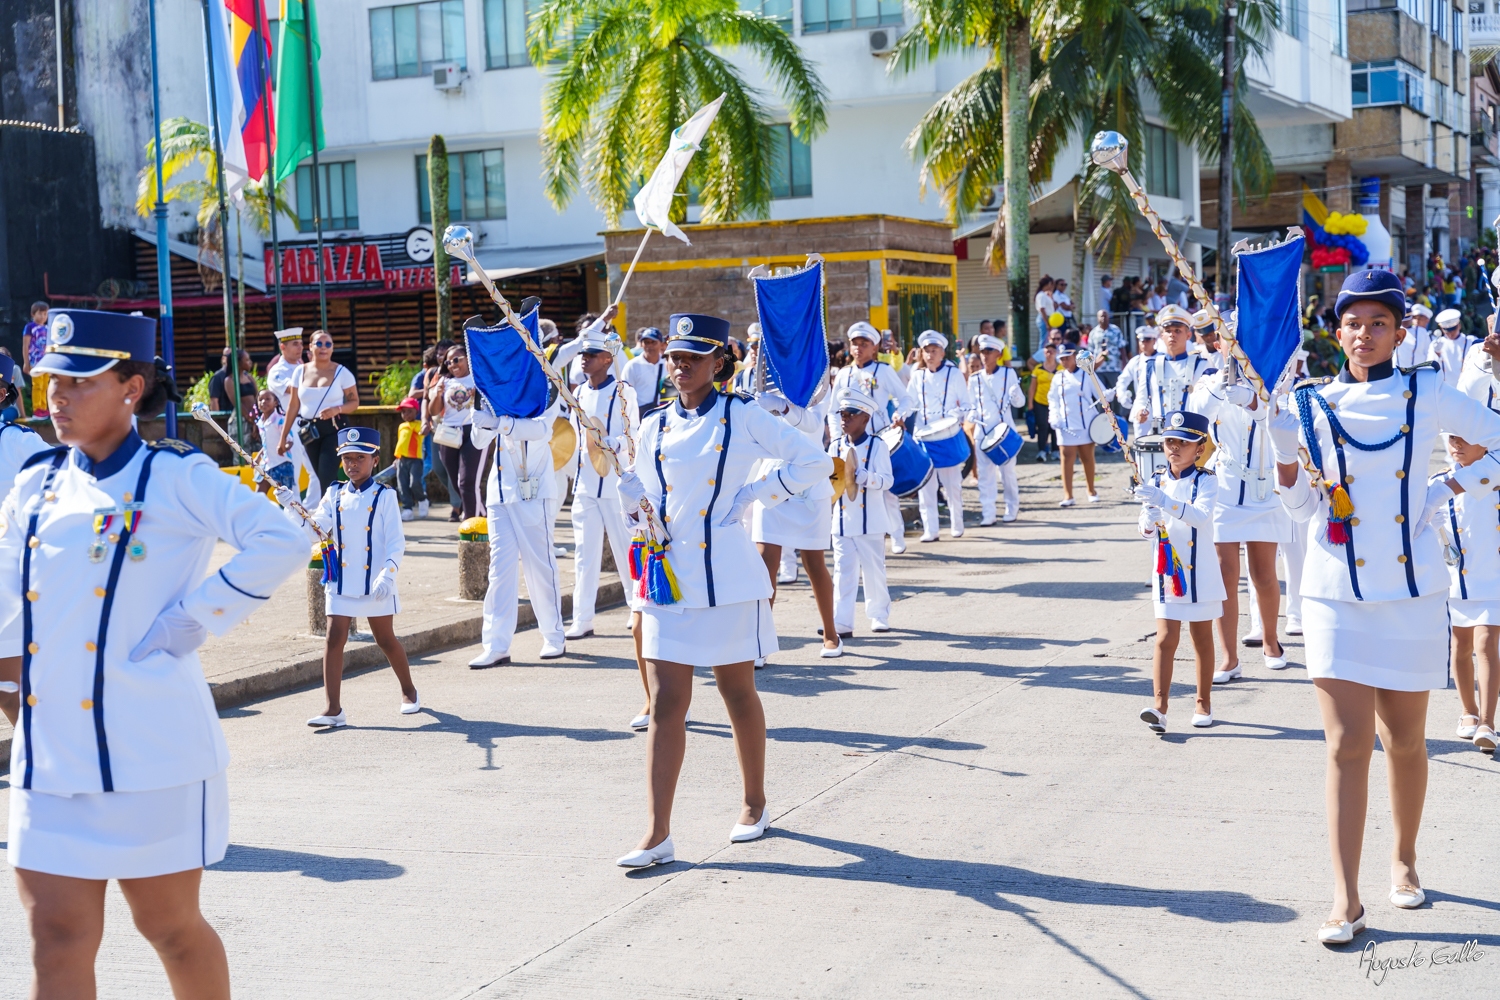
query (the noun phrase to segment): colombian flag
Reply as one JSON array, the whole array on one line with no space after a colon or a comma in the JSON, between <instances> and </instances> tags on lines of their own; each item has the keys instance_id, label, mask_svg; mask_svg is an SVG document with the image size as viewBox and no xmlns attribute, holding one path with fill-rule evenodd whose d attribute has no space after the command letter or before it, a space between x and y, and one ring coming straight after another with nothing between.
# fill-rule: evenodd
<instances>
[{"instance_id":1,"label":"colombian flag","mask_svg":"<svg viewBox=\"0 0 1500 1000\"><path fill-rule=\"evenodd\" d=\"M264 177L269 160L275 125L271 81L268 74L271 53L267 21L266 4L275 0L222 0L226 18L228 50L237 92L235 111L238 119L234 124L238 129L248 179L258 181Z\"/></svg>"}]
</instances>

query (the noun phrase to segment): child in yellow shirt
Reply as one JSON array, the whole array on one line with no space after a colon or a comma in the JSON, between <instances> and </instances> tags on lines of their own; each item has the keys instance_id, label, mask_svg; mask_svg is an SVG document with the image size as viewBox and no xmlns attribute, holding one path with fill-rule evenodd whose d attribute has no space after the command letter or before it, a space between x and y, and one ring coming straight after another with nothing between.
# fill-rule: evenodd
<instances>
[{"instance_id":1,"label":"child in yellow shirt","mask_svg":"<svg viewBox=\"0 0 1500 1000\"><path fill-rule=\"evenodd\" d=\"M427 517L430 505L425 489L423 451L424 441L419 418L421 401L415 397L408 397L397 406L401 420L394 454L397 468L397 493L401 508L400 518L404 521Z\"/></svg>"}]
</instances>

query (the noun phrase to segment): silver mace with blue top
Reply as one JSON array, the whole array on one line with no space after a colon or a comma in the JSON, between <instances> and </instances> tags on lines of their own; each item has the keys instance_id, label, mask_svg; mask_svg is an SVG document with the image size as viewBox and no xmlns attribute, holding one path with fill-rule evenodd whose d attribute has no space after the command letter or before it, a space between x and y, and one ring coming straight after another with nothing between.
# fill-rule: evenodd
<instances>
[{"instance_id":1,"label":"silver mace with blue top","mask_svg":"<svg viewBox=\"0 0 1500 1000\"><path fill-rule=\"evenodd\" d=\"M1185 257L1150 202L1146 193L1130 172L1128 164L1128 140L1117 131L1101 131L1095 135L1090 147L1090 156L1093 163L1117 174L1125 185L1136 205L1176 266L1179 273L1212 320L1218 335L1262 399L1269 402L1270 397L1266 386L1239 345L1237 340L1198 278L1191 264ZM1221 274L1228 274L1229 261L1220 261Z\"/></svg>"},{"instance_id":2,"label":"silver mace with blue top","mask_svg":"<svg viewBox=\"0 0 1500 1000\"><path fill-rule=\"evenodd\" d=\"M445 252L466 262L472 273L476 275L500 310L504 319L518 334L525 349L536 361L564 404L576 413L596 447L605 457L611 472L617 475L625 471L618 455L603 444L603 431L596 419L587 414L580 405L567 382L551 366L546 356L531 338L525 326L511 305L476 259L473 250L473 234L469 228L460 224L447 226L443 234L442 241ZM665 528L657 519L657 515L648 502L642 500L641 507L656 528L665 536Z\"/></svg>"}]
</instances>

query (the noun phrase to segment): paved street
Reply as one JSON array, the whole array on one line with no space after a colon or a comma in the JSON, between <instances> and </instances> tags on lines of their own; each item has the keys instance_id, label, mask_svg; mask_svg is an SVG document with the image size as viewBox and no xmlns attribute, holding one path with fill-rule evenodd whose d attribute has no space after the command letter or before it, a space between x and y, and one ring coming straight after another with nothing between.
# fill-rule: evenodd
<instances>
[{"instance_id":1,"label":"paved street","mask_svg":"<svg viewBox=\"0 0 1500 1000\"><path fill-rule=\"evenodd\" d=\"M814 607L805 581L786 589L776 612L783 650L758 677L768 719L771 835L747 846L727 843L740 795L726 715L707 671L700 671L674 825L679 863L632 874L612 865L643 832L644 737L624 727L643 699L620 609L601 613L602 635L570 645L570 657L540 666L534 629L518 636L515 667L469 672L470 648L424 657L414 667L425 712L402 718L389 671L366 672L345 683L350 729L316 734L302 724L322 703L311 688L226 712L233 817L230 855L205 876L205 910L227 943L237 995L249 998L741 998L1366 996L1375 988L1357 951L1328 951L1314 942L1331 894L1324 827L1322 730L1296 642L1290 670L1273 674L1248 650L1246 679L1215 693L1216 727L1190 730L1191 688L1178 684L1166 738L1152 737L1135 715L1150 695L1148 545L1137 537L1119 463L1103 477L1104 504L1058 510L1057 467L1023 464L1023 521L979 530L972 489L968 534L891 557L892 634L860 633L842 660L819 660ZM1452 736L1458 701L1453 691L1435 694L1428 722L1432 770L1419 867L1433 906L1403 913L1385 902L1390 828L1381 754L1374 767L1363 886L1380 959L1422 954L1421 967L1388 970L1378 996L1437 996L1492 989L1500 970L1500 865L1488 810L1498 765ZM99 969L102 998L163 998L166 982L113 887ZM9 887L0 896L0 996L22 996L28 978L22 913ZM1476 938L1464 964L1437 964Z\"/></svg>"}]
</instances>

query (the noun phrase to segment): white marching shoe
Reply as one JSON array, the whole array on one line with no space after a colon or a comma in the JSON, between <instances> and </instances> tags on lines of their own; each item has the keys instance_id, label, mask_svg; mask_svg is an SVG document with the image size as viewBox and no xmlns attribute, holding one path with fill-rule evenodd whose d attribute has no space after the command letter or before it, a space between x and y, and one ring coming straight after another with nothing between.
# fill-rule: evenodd
<instances>
[{"instance_id":1,"label":"white marching shoe","mask_svg":"<svg viewBox=\"0 0 1500 1000\"><path fill-rule=\"evenodd\" d=\"M670 835L655 847L634 850L617 860L616 864L621 867L634 868L641 868L650 866L654 864L667 864L675 861L675 849Z\"/></svg>"},{"instance_id":2,"label":"white marching shoe","mask_svg":"<svg viewBox=\"0 0 1500 1000\"><path fill-rule=\"evenodd\" d=\"M1320 927L1318 933L1318 940L1325 945L1347 944L1352 941L1355 936L1366 929L1366 914L1362 907L1361 913L1353 922L1335 919L1325 921Z\"/></svg>"},{"instance_id":3,"label":"white marching shoe","mask_svg":"<svg viewBox=\"0 0 1500 1000\"><path fill-rule=\"evenodd\" d=\"M1265 666L1269 669L1274 670L1280 670L1285 669L1288 665L1288 661L1285 654L1285 649L1283 646L1280 655L1273 655L1263 651L1263 658Z\"/></svg>"},{"instance_id":4,"label":"white marching shoe","mask_svg":"<svg viewBox=\"0 0 1500 1000\"><path fill-rule=\"evenodd\" d=\"M763 807L759 820L755 823L749 825L736 823L733 827L730 834L730 841L736 843L748 842L761 838L769 825L769 803Z\"/></svg>"},{"instance_id":5,"label":"white marching shoe","mask_svg":"<svg viewBox=\"0 0 1500 1000\"><path fill-rule=\"evenodd\" d=\"M1255 621L1241 641L1243 645L1251 647L1258 647L1262 645L1264 640L1264 632L1263 625Z\"/></svg>"},{"instance_id":6,"label":"white marching shoe","mask_svg":"<svg viewBox=\"0 0 1500 1000\"><path fill-rule=\"evenodd\" d=\"M594 634L594 630L592 622L575 622L569 625L564 634L565 639L580 639Z\"/></svg>"},{"instance_id":7,"label":"white marching shoe","mask_svg":"<svg viewBox=\"0 0 1500 1000\"><path fill-rule=\"evenodd\" d=\"M890 631L890 625L884 621L876 619L870 619L870 631L874 633L885 633Z\"/></svg>"},{"instance_id":8,"label":"white marching shoe","mask_svg":"<svg viewBox=\"0 0 1500 1000\"><path fill-rule=\"evenodd\" d=\"M1242 677L1242 669L1241 665L1237 664L1228 670L1221 670L1214 673L1212 679L1212 684L1223 684Z\"/></svg>"},{"instance_id":9,"label":"white marching shoe","mask_svg":"<svg viewBox=\"0 0 1500 1000\"><path fill-rule=\"evenodd\" d=\"M1153 733L1166 733L1166 715L1148 706L1140 711L1139 718L1147 724Z\"/></svg>"},{"instance_id":10,"label":"white marching shoe","mask_svg":"<svg viewBox=\"0 0 1500 1000\"><path fill-rule=\"evenodd\" d=\"M419 693L415 700L410 703L403 701L400 705L400 714L405 715L412 715L421 712L421 702Z\"/></svg>"},{"instance_id":11,"label":"white marching shoe","mask_svg":"<svg viewBox=\"0 0 1500 1000\"><path fill-rule=\"evenodd\" d=\"M634 730L643 730L649 728L650 716L648 713L642 713L631 720L628 727Z\"/></svg>"},{"instance_id":12,"label":"white marching shoe","mask_svg":"<svg viewBox=\"0 0 1500 1000\"><path fill-rule=\"evenodd\" d=\"M819 656L822 658L837 658L843 655L845 648L843 641L840 639L837 647L832 649L825 647L820 650Z\"/></svg>"},{"instance_id":13,"label":"white marching shoe","mask_svg":"<svg viewBox=\"0 0 1500 1000\"><path fill-rule=\"evenodd\" d=\"M347 720L345 711L341 711L336 715L321 715L310 718L307 722L307 726L318 728L337 728L347 726Z\"/></svg>"},{"instance_id":14,"label":"white marching shoe","mask_svg":"<svg viewBox=\"0 0 1500 1000\"><path fill-rule=\"evenodd\" d=\"M482 669L510 663L510 657L508 653L494 654L487 653L482 651L479 656L468 662L470 669Z\"/></svg>"},{"instance_id":15,"label":"white marching shoe","mask_svg":"<svg viewBox=\"0 0 1500 1000\"><path fill-rule=\"evenodd\" d=\"M566 651L565 644L555 644L549 641L542 645L539 655L539 659L555 659L563 657Z\"/></svg>"},{"instance_id":16,"label":"white marching shoe","mask_svg":"<svg viewBox=\"0 0 1500 1000\"><path fill-rule=\"evenodd\" d=\"M891 550L892 554L903 554L906 550L906 544L904 540L904 535L891 535Z\"/></svg>"},{"instance_id":17,"label":"white marching shoe","mask_svg":"<svg viewBox=\"0 0 1500 1000\"><path fill-rule=\"evenodd\" d=\"M1288 615L1286 619L1286 624L1285 631L1287 635L1298 636L1303 635L1303 627L1301 619L1299 617Z\"/></svg>"},{"instance_id":18,"label":"white marching shoe","mask_svg":"<svg viewBox=\"0 0 1500 1000\"><path fill-rule=\"evenodd\" d=\"M1464 714L1460 716L1460 721L1455 734L1461 739L1466 740L1472 740L1478 730L1480 721L1480 717L1472 714ZM1474 720L1472 725L1468 724L1467 720Z\"/></svg>"},{"instance_id":19,"label":"white marching shoe","mask_svg":"<svg viewBox=\"0 0 1500 1000\"><path fill-rule=\"evenodd\" d=\"M1195 712L1192 717L1191 722L1191 726L1198 728L1207 728L1213 725L1214 719L1212 712L1205 714Z\"/></svg>"}]
</instances>

